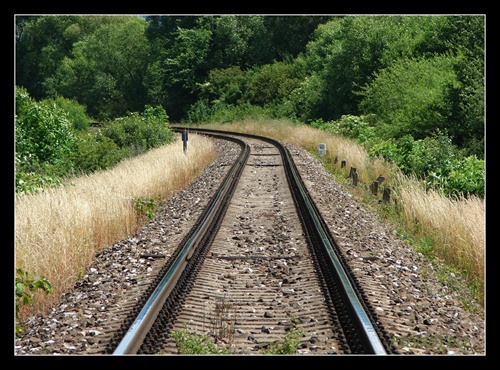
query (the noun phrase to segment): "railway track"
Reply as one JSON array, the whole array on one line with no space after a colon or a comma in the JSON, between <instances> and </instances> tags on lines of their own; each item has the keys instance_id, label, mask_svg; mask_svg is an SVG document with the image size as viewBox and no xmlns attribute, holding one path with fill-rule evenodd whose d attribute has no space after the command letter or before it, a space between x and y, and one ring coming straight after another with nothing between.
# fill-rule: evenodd
<instances>
[{"instance_id":1,"label":"railway track","mask_svg":"<svg viewBox=\"0 0 500 370\"><path fill-rule=\"evenodd\" d=\"M388 337L337 249L336 243L306 190L287 149L278 142L271 139L248 135L201 130L191 131L233 141L241 147L240 155L190 232L185 236L178 248L164 265L155 281L144 294L106 347L106 352L114 354L174 354L179 352L172 336L174 332L185 328L212 337L215 343L235 354L255 354L281 343L292 332L301 333L298 353L339 354L386 354L392 351Z\"/></svg>"}]
</instances>

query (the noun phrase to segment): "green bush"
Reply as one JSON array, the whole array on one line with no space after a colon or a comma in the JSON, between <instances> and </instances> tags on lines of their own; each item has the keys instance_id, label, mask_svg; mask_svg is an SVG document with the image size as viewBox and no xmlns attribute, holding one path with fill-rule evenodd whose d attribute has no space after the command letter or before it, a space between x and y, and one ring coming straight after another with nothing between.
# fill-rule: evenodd
<instances>
[{"instance_id":1,"label":"green bush","mask_svg":"<svg viewBox=\"0 0 500 370\"><path fill-rule=\"evenodd\" d=\"M247 119L256 119L275 118L271 109L250 104L249 102L236 105L227 104L217 101L210 105L206 100L195 103L189 110L187 123L203 123L212 122L227 123Z\"/></svg>"},{"instance_id":2,"label":"green bush","mask_svg":"<svg viewBox=\"0 0 500 370\"><path fill-rule=\"evenodd\" d=\"M15 123L16 145L16 157L21 164L25 164L37 162L41 163L45 162L54 164L63 160L70 152L74 150L75 138L69 121L65 112L55 104L48 101L39 103L31 99L31 98L25 89L18 87L16 90L16 114Z\"/></svg>"},{"instance_id":3,"label":"green bush","mask_svg":"<svg viewBox=\"0 0 500 370\"><path fill-rule=\"evenodd\" d=\"M445 135L438 134L431 137L427 137L422 140L417 140L413 142L412 150L405 155L403 167L407 174L412 173L424 179L431 172L438 172L447 175L450 164L454 161L458 154L457 148L451 143L451 139Z\"/></svg>"},{"instance_id":4,"label":"green bush","mask_svg":"<svg viewBox=\"0 0 500 370\"><path fill-rule=\"evenodd\" d=\"M53 292L53 285L44 277L40 277L35 275L31 275L22 268L18 268L16 271L15 287L16 307L16 325L15 332L17 337L20 332L24 331L23 327L19 324L20 318L19 314L22 307L27 305L31 305L33 301L33 298L31 293L37 290L42 290L48 295Z\"/></svg>"},{"instance_id":5,"label":"green bush","mask_svg":"<svg viewBox=\"0 0 500 370\"><path fill-rule=\"evenodd\" d=\"M138 197L133 199L134 208L137 214L138 218L142 220L147 219L152 220L155 216L155 211L159 203L158 199L142 197Z\"/></svg>"},{"instance_id":6,"label":"green bush","mask_svg":"<svg viewBox=\"0 0 500 370\"><path fill-rule=\"evenodd\" d=\"M485 162L474 156L468 156L470 157L460 158L450 162L449 166L443 169L431 173L426 179L427 185L433 187L443 190L446 195L451 196L465 196L474 195L480 197L484 197L485 193Z\"/></svg>"},{"instance_id":7,"label":"green bush","mask_svg":"<svg viewBox=\"0 0 500 370\"><path fill-rule=\"evenodd\" d=\"M16 87L15 147L15 169L16 193L37 191L44 187L60 184L59 178L72 171L71 155L76 149L76 137L71 126L67 113L53 102L47 101L39 103L32 99L24 88Z\"/></svg>"},{"instance_id":8,"label":"green bush","mask_svg":"<svg viewBox=\"0 0 500 370\"><path fill-rule=\"evenodd\" d=\"M311 122L311 126L317 128L330 131L334 133L357 141L362 144L375 138L375 134L374 129L369 120L371 116L365 116L343 115L339 120L324 122L321 118Z\"/></svg>"},{"instance_id":9,"label":"green bush","mask_svg":"<svg viewBox=\"0 0 500 370\"><path fill-rule=\"evenodd\" d=\"M77 171L84 173L90 173L99 170L107 169L111 167L131 155L129 148L121 148L109 138L103 135L99 130L95 132L88 132L79 136L79 139L77 143L77 150L72 155L72 160Z\"/></svg>"},{"instance_id":10,"label":"green bush","mask_svg":"<svg viewBox=\"0 0 500 370\"><path fill-rule=\"evenodd\" d=\"M475 156L463 157L458 148L451 143L451 139L446 135L438 133L422 140L414 140L409 134L397 140L393 139L384 141L372 146L369 152L369 156L380 156L396 164L405 175L414 175L425 180L428 187L442 190L447 196L460 195L466 196L473 195L484 197L485 177L485 162Z\"/></svg>"},{"instance_id":11,"label":"green bush","mask_svg":"<svg viewBox=\"0 0 500 370\"><path fill-rule=\"evenodd\" d=\"M67 115L68 120L72 123L72 128L78 131L84 131L88 129L88 125L90 120L86 113L86 107L78 103L75 99L68 99L60 96L56 97L58 98L43 100L49 103L54 104L61 108Z\"/></svg>"},{"instance_id":12,"label":"green bush","mask_svg":"<svg viewBox=\"0 0 500 370\"><path fill-rule=\"evenodd\" d=\"M178 348L179 354L227 354L228 352L226 348L219 347L212 342L209 336L194 332L188 330L186 324L184 324L184 328L173 332L171 334L176 343Z\"/></svg>"},{"instance_id":13,"label":"green bush","mask_svg":"<svg viewBox=\"0 0 500 370\"><path fill-rule=\"evenodd\" d=\"M168 124L168 117L162 107L154 108L150 106L146 106L143 113L134 112L125 117L116 119L105 127L102 132L117 145L121 148L130 148L132 154L135 155L142 153L148 150L168 143L173 140L173 132Z\"/></svg>"}]
</instances>

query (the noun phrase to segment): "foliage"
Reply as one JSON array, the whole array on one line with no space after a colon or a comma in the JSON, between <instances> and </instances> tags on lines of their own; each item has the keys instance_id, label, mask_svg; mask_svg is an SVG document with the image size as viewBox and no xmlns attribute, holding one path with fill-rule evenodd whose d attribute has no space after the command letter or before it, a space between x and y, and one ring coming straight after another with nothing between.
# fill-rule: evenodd
<instances>
[{"instance_id":1,"label":"foliage","mask_svg":"<svg viewBox=\"0 0 500 370\"><path fill-rule=\"evenodd\" d=\"M208 99L211 103L221 102L227 104L236 104L242 101L244 88L247 78L244 72L237 66L233 66L225 69L214 69L209 72L208 81L200 85L200 99L197 101L203 101Z\"/></svg>"},{"instance_id":2,"label":"foliage","mask_svg":"<svg viewBox=\"0 0 500 370\"><path fill-rule=\"evenodd\" d=\"M371 117L365 116L343 115L339 120L324 122L321 118L310 123L312 127L330 131L334 133L357 141L360 143L368 142L376 137L373 126L370 122Z\"/></svg>"},{"instance_id":3,"label":"foliage","mask_svg":"<svg viewBox=\"0 0 500 370\"><path fill-rule=\"evenodd\" d=\"M158 205L158 200L151 198L140 197L133 199L134 207L140 219L146 218L151 219L155 217L155 212L154 212Z\"/></svg>"},{"instance_id":4,"label":"foliage","mask_svg":"<svg viewBox=\"0 0 500 370\"><path fill-rule=\"evenodd\" d=\"M62 106L74 128L85 128L85 122L73 118L85 106L90 115L101 121L111 121L138 111L146 105L163 107L176 122L227 122L247 118L284 118L323 126L349 138L355 138L366 147L387 150L398 141L398 154L392 153L392 157L406 166L415 164L422 175L448 176L441 172L427 168L417 157L418 147L408 159L401 145L409 136L416 141L431 137L438 129L449 137L464 158L472 156L484 161L485 129L485 17L480 15L464 16L363 15L358 16L201 16L16 16L16 81L40 101L45 99L64 100ZM123 127L114 127L106 133L121 148L125 144L135 155L149 145L143 137L131 140ZM43 176L48 177L57 172L72 171L72 163L29 164L43 169ZM27 181L26 173L38 173L22 166L24 158L16 158L16 167ZM22 145L35 145L36 141L23 140L23 132L15 128ZM122 121L129 131L144 136L132 123ZM69 100L80 105L68 107ZM435 167L434 157L427 167Z\"/></svg>"},{"instance_id":5,"label":"foliage","mask_svg":"<svg viewBox=\"0 0 500 370\"><path fill-rule=\"evenodd\" d=\"M76 147L76 139L66 112L50 101L37 102L30 97L26 89L17 86L16 91L15 146L16 192L38 191L43 186L59 183L58 178L67 173L72 167L69 157Z\"/></svg>"},{"instance_id":6,"label":"foliage","mask_svg":"<svg viewBox=\"0 0 500 370\"><path fill-rule=\"evenodd\" d=\"M304 335L304 331L301 329L297 329L295 320L292 320L292 325L290 329L287 333L282 343L271 343L268 348L263 351L264 354L275 354L279 355L288 354L295 354L300 344L300 338Z\"/></svg>"},{"instance_id":7,"label":"foliage","mask_svg":"<svg viewBox=\"0 0 500 370\"><path fill-rule=\"evenodd\" d=\"M411 135L417 139L422 139L435 129L447 130L452 123L446 119L452 112L452 107L447 99L447 91L457 87L458 82L453 68L454 64L454 58L447 56L438 56L428 59L401 59L395 62L390 66L374 74L375 78L371 84L365 86L360 94L364 97L360 104L360 109L366 113L373 113L377 122L377 130L383 138L399 138L405 135Z\"/></svg>"},{"instance_id":8,"label":"foliage","mask_svg":"<svg viewBox=\"0 0 500 370\"><path fill-rule=\"evenodd\" d=\"M146 105L143 113L131 112L125 117L118 118L104 127L102 133L110 139L120 148L129 148L134 156L148 150L168 143L173 140L173 132L167 123L168 117L161 106L153 107Z\"/></svg>"},{"instance_id":9,"label":"foliage","mask_svg":"<svg viewBox=\"0 0 500 370\"><path fill-rule=\"evenodd\" d=\"M86 131L90 120L86 113L86 108L80 104L78 102L76 99L69 99L59 96L55 98L44 99L49 103L54 104L61 108L67 115L68 120L72 123L72 129L79 131Z\"/></svg>"},{"instance_id":10,"label":"foliage","mask_svg":"<svg viewBox=\"0 0 500 370\"><path fill-rule=\"evenodd\" d=\"M298 68L292 64L281 62L276 62L264 65L255 69L249 73L248 81L246 84L246 90L245 95L248 101L252 104L262 106L273 103L279 103L287 99L291 92L300 85L301 79L305 76L302 76Z\"/></svg>"},{"instance_id":11,"label":"foliage","mask_svg":"<svg viewBox=\"0 0 500 370\"><path fill-rule=\"evenodd\" d=\"M387 140L373 146L369 152L369 156L380 156L395 163L403 173L407 175L414 174L421 178L425 178L430 172L435 171L441 168L445 168L452 159L457 151L451 143L449 138L445 135L437 135L420 140L414 140L411 135L406 135L398 140Z\"/></svg>"},{"instance_id":12,"label":"foliage","mask_svg":"<svg viewBox=\"0 0 500 370\"><path fill-rule=\"evenodd\" d=\"M457 158L449 163L447 167L431 172L426 179L426 183L430 186L437 187L443 190L446 195L451 196L467 197L470 195L475 195L481 197L485 196L485 161L478 159L474 156L467 156L469 157Z\"/></svg>"},{"instance_id":13,"label":"foliage","mask_svg":"<svg viewBox=\"0 0 500 370\"><path fill-rule=\"evenodd\" d=\"M83 114L82 107L74 101L63 98L49 99L39 102L32 99L24 88L18 87L16 91L16 121L15 130L16 136L15 177L16 193L27 193L39 191L47 187L60 185L62 178L109 168L123 159L173 141L173 133L168 124L168 116L162 107L145 106L142 113L135 112L106 126L101 130L85 131L81 132L74 129L68 117L74 117ZM64 107L72 112L72 115L58 105L62 102Z\"/></svg>"},{"instance_id":14,"label":"foliage","mask_svg":"<svg viewBox=\"0 0 500 370\"><path fill-rule=\"evenodd\" d=\"M76 151L71 154L72 161L76 172L85 173L91 173L95 171L108 169L124 159L131 156L131 149L127 147L121 148L114 142L99 130L90 132L82 133L78 138Z\"/></svg>"},{"instance_id":15,"label":"foliage","mask_svg":"<svg viewBox=\"0 0 500 370\"><path fill-rule=\"evenodd\" d=\"M41 191L45 188L52 187L56 187L62 185L61 179L50 175L43 174L43 170L39 170L39 172L31 171L26 171L25 169L16 167L15 189L17 194L30 193L35 193Z\"/></svg>"},{"instance_id":16,"label":"foliage","mask_svg":"<svg viewBox=\"0 0 500 370\"><path fill-rule=\"evenodd\" d=\"M144 73L144 67L148 58L149 48L145 34L147 24L144 19L134 16L120 18L122 22L110 23L103 23L96 27L93 32L86 33L73 43L71 53L67 53L61 60L55 72L44 80L47 95L61 95L65 97L74 97L82 104L88 107L89 114L102 120L124 115L128 111L137 111L144 106L146 93L142 82Z\"/></svg>"},{"instance_id":17,"label":"foliage","mask_svg":"<svg viewBox=\"0 0 500 370\"><path fill-rule=\"evenodd\" d=\"M184 328L172 332L171 335L175 341L178 348L179 354L226 354L228 353L227 349L218 346L213 343L212 342L209 336L194 332L188 330L186 324L184 324Z\"/></svg>"},{"instance_id":18,"label":"foliage","mask_svg":"<svg viewBox=\"0 0 500 370\"><path fill-rule=\"evenodd\" d=\"M32 275L23 269L19 267L16 271L15 285L16 305L16 338L20 332L25 331L19 323L20 317L20 311L24 306L31 305L33 301L33 297L31 293L37 290L42 290L48 295L53 292L53 288L50 282L44 277L40 277L36 275Z\"/></svg>"},{"instance_id":19,"label":"foliage","mask_svg":"<svg viewBox=\"0 0 500 370\"><path fill-rule=\"evenodd\" d=\"M162 50L161 55L161 59L160 66L162 78L155 83L160 85L156 90L163 91L166 99L160 103L171 113L175 120L182 117L186 112L190 105L196 101L196 97L199 82L205 80L209 70L207 67L206 62L209 51L210 41L212 33L209 29L200 28L190 29L184 29L178 28L175 34L175 39L170 48Z\"/></svg>"},{"instance_id":20,"label":"foliage","mask_svg":"<svg viewBox=\"0 0 500 370\"><path fill-rule=\"evenodd\" d=\"M471 195L484 196L485 178L485 162L473 156L463 157L457 147L453 145L450 138L438 132L433 135L419 140L414 140L412 136L407 135L397 140L393 139L384 141L374 145L369 152L369 156L380 156L396 164L405 175L415 175L425 180L427 186L442 190L447 196L458 195L467 196Z\"/></svg>"},{"instance_id":21,"label":"foliage","mask_svg":"<svg viewBox=\"0 0 500 370\"><path fill-rule=\"evenodd\" d=\"M35 102L24 88L18 87L16 90L16 158L21 165L36 163L49 163L54 164L58 162L74 149L75 138L71 129L71 125L65 112L56 105L49 102Z\"/></svg>"},{"instance_id":22,"label":"foliage","mask_svg":"<svg viewBox=\"0 0 500 370\"><path fill-rule=\"evenodd\" d=\"M188 118L184 121L187 123L202 123L215 122L226 123L233 122L247 118L253 119L270 118L274 117L272 112L270 109L245 103L235 105L218 102L211 104L206 100L202 101L199 101L192 106L188 112Z\"/></svg>"}]
</instances>

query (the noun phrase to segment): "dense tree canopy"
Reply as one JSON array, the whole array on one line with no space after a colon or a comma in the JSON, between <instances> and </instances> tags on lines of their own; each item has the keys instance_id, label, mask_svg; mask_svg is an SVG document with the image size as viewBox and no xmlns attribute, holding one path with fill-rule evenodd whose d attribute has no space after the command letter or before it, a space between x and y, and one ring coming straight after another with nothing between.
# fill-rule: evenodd
<instances>
[{"instance_id":1,"label":"dense tree canopy","mask_svg":"<svg viewBox=\"0 0 500 370\"><path fill-rule=\"evenodd\" d=\"M449 136L454 144L480 158L484 157L485 43L485 16L258 16L227 15L219 16L68 16L16 16L16 86L23 86L35 100L61 97L79 102L93 119L101 121L122 116L130 112L141 111L146 104L162 106L172 121L209 120L218 118L223 110L228 118L232 111L288 118L306 123L339 120L346 115L370 117L370 123L381 140L396 139L409 135L418 140L434 134L437 130Z\"/></svg>"}]
</instances>

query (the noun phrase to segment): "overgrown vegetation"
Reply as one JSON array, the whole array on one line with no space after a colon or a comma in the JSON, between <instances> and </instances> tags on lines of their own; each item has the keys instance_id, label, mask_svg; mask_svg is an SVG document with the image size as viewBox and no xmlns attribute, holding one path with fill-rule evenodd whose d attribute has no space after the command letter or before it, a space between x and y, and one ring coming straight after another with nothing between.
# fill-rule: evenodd
<instances>
[{"instance_id":1,"label":"overgrown vegetation","mask_svg":"<svg viewBox=\"0 0 500 370\"><path fill-rule=\"evenodd\" d=\"M84 107L73 101L61 98L45 100L38 102L31 98L25 88L20 87L16 89L16 111L15 134L16 154L15 159L16 193L27 193L39 191L50 186L60 186L64 179L110 168L122 160L145 152L173 141L173 132L168 125L168 116L162 107L145 106L144 111L140 113L135 112L114 120L99 128L88 131L88 123L90 119L86 117Z\"/></svg>"},{"instance_id":2,"label":"overgrown vegetation","mask_svg":"<svg viewBox=\"0 0 500 370\"><path fill-rule=\"evenodd\" d=\"M20 313L23 308L31 306L33 302L33 297L32 293L38 290L40 290L49 295L53 292L53 285L44 277L33 275L21 268L16 269L15 292L16 301L15 299L16 319L16 338L20 332L24 332L24 328L19 324L20 320Z\"/></svg>"},{"instance_id":3,"label":"overgrown vegetation","mask_svg":"<svg viewBox=\"0 0 500 370\"><path fill-rule=\"evenodd\" d=\"M219 345L215 344L213 339L209 335L203 334L195 330L190 330L185 322L182 329L176 330L171 333L171 337L175 340L179 354L239 354L230 351L233 345L232 339L229 340L228 343ZM271 343L261 351L262 354L273 355L279 355L296 354L300 344L300 339L305 332L301 329L297 328L296 321L292 319L290 330L288 330L282 341ZM234 322L229 326L234 327Z\"/></svg>"},{"instance_id":4,"label":"overgrown vegetation","mask_svg":"<svg viewBox=\"0 0 500 370\"><path fill-rule=\"evenodd\" d=\"M431 188L441 191L449 197L474 196L485 197L485 161L478 158L474 155L467 156L465 151L453 144L449 136L437 130L432 134L422 139L416 140L409 134L396 139L381 140L370 123L371 117L346 115L339 120L326 122L320 120L313 122L310 126L323 130L354 140L364 147L370 157L380 157L395 164L402 173L408 176L415 176L426 183L427 188Z\"/></svg>"},{"instance_id":5,"label":"overgrown vegetation","mask_svg":"<svg viewBox=\"0 0 500 370\"><path fill-rule=\"evenodd\" d=\"M31 310L21 312L21 321L30 313L41 314L52 308L61 294L68 290L87 271L97 252L128 236L154 216L158 205L179 191L196 178L202 169L215 158L215 150L213 144L208 138L192 134L190 138L190 146L188 152L184 153L181 140L177 138L172 143L152 149L145 153L122 161L106 171L97 171L87 175L64 180L61 186L43 189L43 191L17 194L15 200L15 266L33 274L44 277L53 285L54 295L34 294Z\"/></svg>"},{"instance_id":6,"label":"overgrown vegetation","mask_svg":"<svg viewBox=\"0 0 500 370\"><path fill-rule=\"evenodd\" d=\"M17 225L52 213L45 208L32 218L19 208L38 208L26 203L41 202L52 208L50 189L60 189L84 177L112 170L126 159L176 141L167 121L187 123L235 123L234 128L260 119L259 132L316 152L318 142L327 142L328 153L320 159L343 181L346 172L334 161L345 157L358 170L360 184L368 184L383 172L388 185L398 185L401 198L408 182L395 180L398 172L422 185L425 196L413 197L411 190L398 209L379 208L424 244L426 251L456 264L474 278L480 300L484 300L485 94L485 16L171 16L61 16L16 16L15 155L16 224L16 264L51 279L55 291L63 287L56 281L68 281L68 276L61 277L54 271L81 271L93 254L87 251L88 244L102 246L135 227L136 218L153 218L156 199L168 193L163 186L136 185L145 187L118 200L113 190L104 196L109 218L89 205L73 205L81 214L69 216L68 235L52 241L53 230L28 230L34 228ZM78 251L81 256L77 265L61 263L42 254L58 243L71 251ZM90 214L92 234L75 239L75 220ZM173 190L193 177L198 169L190 166L179 175L169 185ZM30 253L47 266L32 268L24 254ZM114 217L123 218L125 226L114 227ZM39 201L35 194L46 192L47 199ZM97 187L92 180L79 189ZM63 204L71 197L65 194L57 201ZM422 202L430 193L435 203ZM58 217L46 222L62 225ZM472 214L470 219L457 216Z\"/></svg>"},{"instance_id":7,"label":"overgrown vegetation","mask_svg":"<svg viewBox=\"0 0 500 370\"><path fill-rule=\"evenodd\" d=\"M228 349L224 347L220 347L213 343L212 339L207 335L199 333L195 331L191 331L187 328L187 324L184 324L184 328L179 330L174 331L171 335L176 342L178 349L179 354L229 354Z\"/></svg>"}]
</instances>

